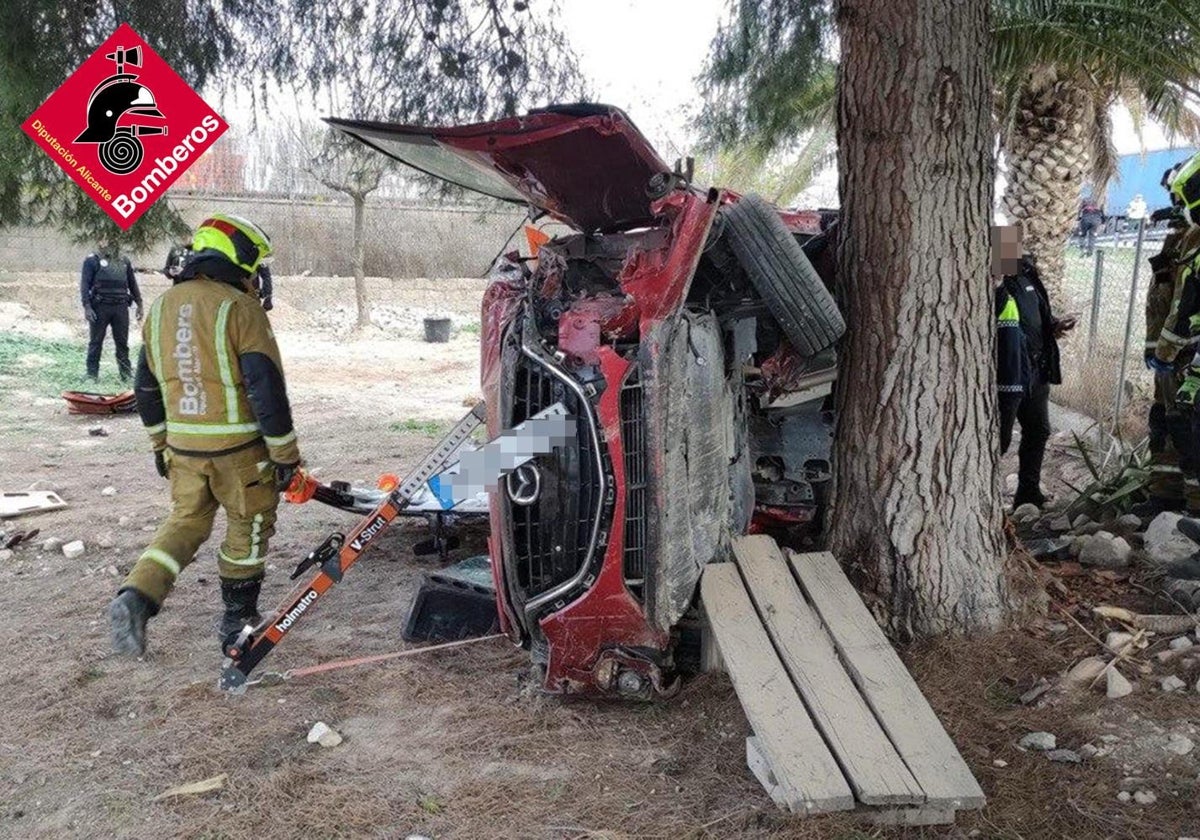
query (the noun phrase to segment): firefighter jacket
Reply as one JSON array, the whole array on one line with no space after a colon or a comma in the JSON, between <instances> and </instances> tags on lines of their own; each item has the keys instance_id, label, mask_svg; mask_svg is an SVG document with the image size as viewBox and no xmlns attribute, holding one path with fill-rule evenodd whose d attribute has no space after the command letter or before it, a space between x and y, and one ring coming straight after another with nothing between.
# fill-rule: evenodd
<instances>
[{"instance_id":1,"label":"firefighter jacket","mask_svg":"<svg viewBox=\"0 0 1200 840\"><path fill-rule=\"evenodd\" d=\"M143 328L143 343L135 383L139 413L156 451L166 447L181 454L214 456L246 448L262 440L266 443L271 460L281 464L297 464L300 460L278 347L266 315L255 296L239 285L199 275L176 284L153 302Z\"/></svg>"},{"instance_id":2,"label":"firefighter jacket","mask_svg":"<svg viewBox=\"0 0 1200 840\"><path fill-rule=\"evenodd\" d=\"M1200 228L1190 228L1179 238L1170 262L1165 264L1160 259L1153 263L1156 282L1160 270L1173 272L1173 296L1166 316L1157 338L1155 352L1156 357L1163 362L1175 363L1185 351L1193 351L1200 338Z\"/></svg>"},{"instance_id":3,"label":"firefighter jacket","mask_svg":"<svg viewBox=\"0 0 1200 840\"><path fill-rule=\"evenodd\" d=\"M1060 353L1054 333L1055 320L1051 312L1048 295L1033 264L1027 258L1022 258L1018 274L1004 277L995 290L995 311L998 319L997 340L997 377L1001 401L1019 400L1027 396L1033 384L1061 384Z\"/></svg>"},{"instance_id":4,"label":"firefighter jacket","mask_svg":"<svg viewBox=\"0 0 1200 840\"><path fill-rule=\"evenodd\" d=\"M132 266L126 257L112 257L101 254L92 253L85 258L81 270L80 289L81 301L84 307L100 304L128 306L131 302L141 305L142 299Z\"/></svg>"}]
</instances>

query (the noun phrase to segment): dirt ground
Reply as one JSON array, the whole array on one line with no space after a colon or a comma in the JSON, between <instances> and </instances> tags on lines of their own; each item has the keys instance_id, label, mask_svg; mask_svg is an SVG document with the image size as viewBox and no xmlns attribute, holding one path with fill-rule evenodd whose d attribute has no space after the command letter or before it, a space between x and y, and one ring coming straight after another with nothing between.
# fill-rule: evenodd
<instances>
[{"instance_id":1,"label":"dirt ground","mask_svg":"<svg viewBox=\"0 0 1200 840\"><path fill-rule=\"evenodd\" d=\"M962 815L953 829L881 829L842 817L800 819L777 812L744 764L747 724L727 678L717 673L691 679L675 699L654 704L565 702L521 689L527 656L500 641L378 665L306 677L228 698L215 689L220 658L213 628L220 604L214 560L205 548L150 626L150 652L143 662L109 656L104 607L169 505L136 416L105 418L106 437L89 436L90 419L75 417L31 375L0 375L0 489L57 489L70 509L1 523L0 528L40 527L41 537L0 563L0 635L9 640L0 653L0 838L135 837L252 838L267 836L434 838L798 837L1175 838L1200 835L1196 753L1179 757L1160 748L1168 733L1196 733L1200 695L1162 695L1148 676L1121 702L1086 692L1028 706L1018 700L1029 687L1099 649L1083 630L1060 614L994 637L923 645L903 653L990 799L985 811ZM273 321L280 339L303 455L322 477L364 481L409 467L477 393L477 310L482 281L376 281L371 292L399 310L448 312L462 329L447 346L422 343L415 317L346 338L330 328L338 301L348 301L346 280L280 279ZM400 633L411 595L434 560L412 558L410 547L426 530L416 523L391 532L271 656L269 670L403 649ZM0 332L78 338L81 334L71 276L0 276ZM348 517L314 504L283 507L263 602L282 599L292 565ZM1114 594L1108 582L1083 575L1062 578L1055 597L1097 634L1087 607ZM1023 734L1051 730L1063 747L1110 746L1110 752L1077 764L1057 764L1015 745ZM218 792L151 803L166 788L226 773L229 783ZM76 560L38 550L44 537L85 540L88 553ZM346 736L330 750L306 743L305 734L320 719ZM1122 804L1115 797L1132 785L1156 792L1154 805ZM456 559L482 550L482 534L472 532ZM166 285L143 277L147 299Z\"/></svg>"}]
</instances>

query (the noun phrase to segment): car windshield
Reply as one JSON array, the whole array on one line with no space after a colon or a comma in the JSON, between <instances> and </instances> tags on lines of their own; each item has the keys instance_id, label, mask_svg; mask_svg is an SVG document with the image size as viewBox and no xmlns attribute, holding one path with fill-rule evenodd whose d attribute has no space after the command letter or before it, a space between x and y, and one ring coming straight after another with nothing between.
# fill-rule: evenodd
<instances>
[{"instance_id":1,"label":"car windshield","mask_svg":"<svg viewBox=\"0 0 1200 840\"><path fill-rule=\"evenodd\" d=\"M350 129L351 133L370 145L408 165L449 182L492 197L504 200L525 203L526 199L505 181L486 163L476 168L459 154L441 147L435 139L424 135L390 136L381 136L367 130Z\"/></svg>"}]
</instances>

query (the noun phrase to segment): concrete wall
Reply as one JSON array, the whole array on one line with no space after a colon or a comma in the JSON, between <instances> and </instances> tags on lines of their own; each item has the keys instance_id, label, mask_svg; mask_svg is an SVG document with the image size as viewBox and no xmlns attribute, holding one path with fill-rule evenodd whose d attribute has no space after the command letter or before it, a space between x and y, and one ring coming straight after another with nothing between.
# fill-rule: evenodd
<instances>
[{"instance_id":1,"label":"concrete wall","mask_svg":"<svg viewBox=\"0 0 1200 840\"><path fill-rule=\"evenodd\" d=\"M480 277L525 217L521 209L485 213L471 208L423 207L383 200L366 204L365 268L367 275L400 278L423 277ZM172 195L168 198L192 226L212 212L226 212L251 218L270 234L277 254L273 270L281 274L352 275L352 210L348 202L184 195ZM0 228L0 270L17 272L76 271L89 247L73 245L68 237L50 228ZM170 243L164 242L155 253L132 255L136 267L161 268Z\"/></svg>"}]
</instances>

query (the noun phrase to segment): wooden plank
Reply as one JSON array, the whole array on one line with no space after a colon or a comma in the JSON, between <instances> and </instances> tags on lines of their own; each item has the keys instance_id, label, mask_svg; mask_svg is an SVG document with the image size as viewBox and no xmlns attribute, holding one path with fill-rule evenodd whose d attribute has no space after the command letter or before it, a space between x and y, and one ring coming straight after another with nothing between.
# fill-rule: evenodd
<instances>
[{"instance_id":1,"label":"wooden plank","mask_svg":"<svg viewBox=\"0 0 1200 840\"><path fill-rule=\"evenodd\" d=\"M775 652L745 589L735 564L719 563L706 565L701 581L702 600L728 672L764 755L778 785L785 792L789 808L799 814L853 809L854 800L851 790L832 756L814 727L787 673Z\"/></svg>"},{"instance_id":2,"label":"wooden plank","mask_svg":"<svg viewBox=\"0 0 1200 840\"><path fill-rule=\"evenodd\" d=\"M827 552L805 554L790 553L790 561L805 594L828 629L837 650L852 679L900 755L926 794L927 805L932 808L980 808L986 802L981 788L926 699L832 555Z\"/></svg>"},{"instance_id":3,"label":"wooden plank","mask_svg":"<svg viewBox=\"0 0 1200 840\"><path fill-rule=\"evenodd\" d=\"M934 808L925 806L910 808L898 808L864 809L860 811L866 820L876 825L907 826L947 825L955 822L956 811L951 808Z\"/></svg>"},{"instance_id":4,"label":"wooden plank","mask_svg":"<svg viewBox=\"0 0 1200 840\"><path fill-rule=\"evenodd\" d=\"M763 753L757 737L751 736L746 738L746 757L747 765L776 805L784 809L788 808L787 793L783 787L779 785L769 761Z\"/></svg>"},{"instance_id":5,"label":"wooden plank","mask_svg":"<svg viewBox=\"0 0 1200 840\"><path fill-rule=\"evenodd\" d=\"M844 668L825 629L801 593L776 542L769 537L761 535L737 538L732 546L747 587L775 646L813 721L839 763L859 801L869 805L921 804L925 798L921 787L905 765Z\"/></svg>"}]
</instances>

